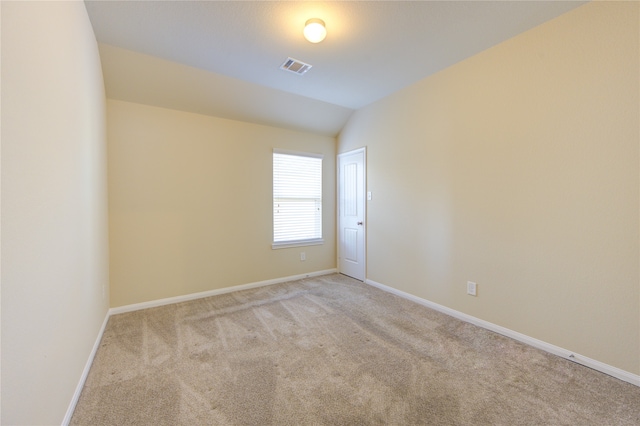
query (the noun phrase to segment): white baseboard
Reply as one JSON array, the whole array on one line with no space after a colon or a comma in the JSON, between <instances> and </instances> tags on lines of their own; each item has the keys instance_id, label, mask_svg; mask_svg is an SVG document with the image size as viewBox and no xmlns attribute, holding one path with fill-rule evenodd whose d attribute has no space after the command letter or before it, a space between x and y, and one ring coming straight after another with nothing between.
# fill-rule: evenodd
<instances>
[{"instance_id":1,"label":"white baseboard","mask_svg":"<svg viewBox=\"0 0 640 426\"><path fill-rule=\"evenodd\" d=\"M489 330L561 357L588 367L640 387L640 376L587 357L509 329L480 319L464 313L393 288L366 278L365 283L414 302L461 320Z\"/></svg>"},{"instance_id":2,"label":"white baseboard","mask_svg":"<svg viewBox=\"0 0 640 426\"><path fill-rule=\"evenodd\" d=\"M116 307L109 310L109 315L112 315L140 310L155 307L203 298L237 291L250 289L265 286L312 277L336 273L338 269L329 269L320 271L313 272L286 277L239 285L201 292L145 302Z\"/></svg>"},{"instance_id":3,"label":"white baseboard","mask_svg":"<svg viewBox=\"0 0 640 426\"><path fill-rule=\"evenodd\" d=\"M63 426L67 426L68 425L75 410L78 401L94 359L110 316L109 312L107 312L104 319L88 359L70 403L62 423Z\"/></svg>"}]
</instances>

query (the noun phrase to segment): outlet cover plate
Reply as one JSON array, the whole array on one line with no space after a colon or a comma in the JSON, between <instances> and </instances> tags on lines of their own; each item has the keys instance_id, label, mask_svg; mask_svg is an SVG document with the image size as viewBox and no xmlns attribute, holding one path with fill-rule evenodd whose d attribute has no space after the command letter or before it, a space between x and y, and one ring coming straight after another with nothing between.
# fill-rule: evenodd
<instances>
[{"instance_id":1,"label":"outlet cover plate","mask_svg":"<svg viewBox=\"0 0 640 426\"><path fill-rule=\"evenodd\" d=\"M474 282L468 281L467 284L467 293L468 295L477 296L477 284Z\"/></svg>"}]
</instances>

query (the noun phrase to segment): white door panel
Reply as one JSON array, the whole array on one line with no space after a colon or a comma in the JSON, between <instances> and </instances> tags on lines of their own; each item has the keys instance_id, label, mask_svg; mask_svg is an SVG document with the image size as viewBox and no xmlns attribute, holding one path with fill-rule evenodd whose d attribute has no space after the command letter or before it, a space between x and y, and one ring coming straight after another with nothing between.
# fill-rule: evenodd
<instances>
[{"instance_id":1,"label":"white door panel","mask_svg":"<svg viewBox=\"0 0 640 426\"><path fill-rule=\"evenodd\" d=\"M365 280L365 165L365 148L338 155L338 231L339 235L338 242L338 267L340 272L360 280Z\"/></svg>"}]
</instances>

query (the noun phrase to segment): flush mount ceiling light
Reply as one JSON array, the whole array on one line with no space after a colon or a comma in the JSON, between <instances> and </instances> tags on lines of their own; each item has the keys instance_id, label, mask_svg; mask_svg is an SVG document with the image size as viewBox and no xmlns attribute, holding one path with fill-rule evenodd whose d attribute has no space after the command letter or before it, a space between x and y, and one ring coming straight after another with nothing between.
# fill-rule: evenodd
<instances>
[{"instance_id":1,"label":"flush mount ceiling light","mask_svg":"<svg viewBox=\"0 0 640 426\"><path fill-rule=\"evenodd\" d=\"M309 42L314 43L318 43L322 41L326 36L326 30L324 21L320 19L314 18L306 21L304 30L303 32L305 37Z\"/></svg>"}]
</instances>

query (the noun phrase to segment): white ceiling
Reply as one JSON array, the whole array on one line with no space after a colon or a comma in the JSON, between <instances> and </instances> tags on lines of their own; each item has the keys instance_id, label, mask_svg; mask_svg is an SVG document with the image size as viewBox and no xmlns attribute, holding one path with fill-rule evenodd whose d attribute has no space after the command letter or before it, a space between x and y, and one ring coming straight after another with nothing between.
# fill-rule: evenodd
<instances>
[{"instance_id":1,"label":"white ceiling","mask_svg":"<svg viewBox=\"0 0 640 426\"><path fill-rule=\"evenodd\" d=\"M112 98L333 135L337 134L353 111L585 3L576 1L335 1L325 2L303 1L107 1L85 0L87 8L101 50L107 95ZM327 38L319 44L310 44L302 36L304 21L316 17L326 21ZM288 56L313 65L303 77L278 69Z\"/></svg>"}]
</instances>

